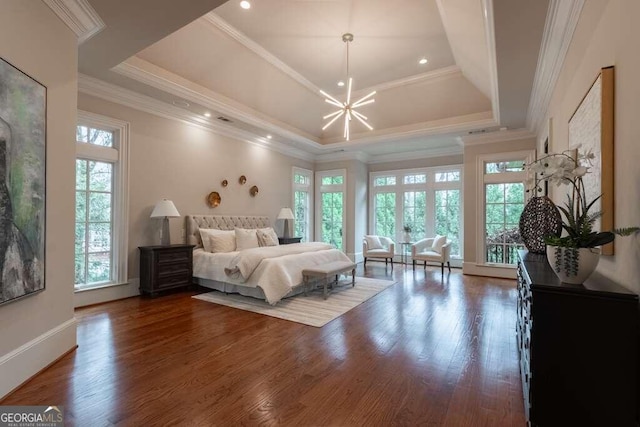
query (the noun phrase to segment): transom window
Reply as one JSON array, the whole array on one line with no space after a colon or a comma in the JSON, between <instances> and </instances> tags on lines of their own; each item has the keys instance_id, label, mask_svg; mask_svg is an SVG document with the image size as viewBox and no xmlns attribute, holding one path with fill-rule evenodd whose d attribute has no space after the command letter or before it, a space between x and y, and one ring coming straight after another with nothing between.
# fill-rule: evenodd
<instances>
[{"instance_id":1,"label":"transom window","mask_svg":"<svg viewBox=\"0 0 640 427\"><path fill-rule=\"evenodd\" d=\"M374 183L373 185L377 187L380 186L385 186L396 185L396 177L394 176L386 176L384 177L378 177L374 179Z\"/></svg>"}]
</instances>

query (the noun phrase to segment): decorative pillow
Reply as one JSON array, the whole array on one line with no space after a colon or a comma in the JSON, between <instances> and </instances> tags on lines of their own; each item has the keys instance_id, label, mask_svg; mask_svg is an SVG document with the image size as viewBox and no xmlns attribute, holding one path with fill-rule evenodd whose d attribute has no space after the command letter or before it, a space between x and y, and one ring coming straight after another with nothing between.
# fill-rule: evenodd
<instances>
[{"instance_id":1,"label":"decorative pillow","mask_svg":"<svg viewBox=\"0 0 640 427\"><path fill-rule=\"evenodd\" d=\"M236 250L236 241L235 232L232 230L204 229L200 229L200 233L205 251L216 253L225 252L232 252Z\"/></svg>"},{"instance_id":2,"label":"decorative pillow","mask_svg":"<svg viewBox=\"0 0 640 427\"><path fill-rule=\"evenodd\" d=\"M367 244L369 250L378 249L383 249L384 247L381 242L378 235L365 235L364 237L367 243Z\"/></svg>"},{"instance_id":3,"label":"decorative pillow","mask_svg":"<svg viewBox=\"0 0 640 427\"><path fill-rule=\"evenodd\" d=\"M259 247L259 244L257 236L257 229L247 229L235 228L236 249L239 251L246 249L255 248Z\"/></svg>"},{"instance_id":4,"label":"decorative pillow","mask_svg":"<svg viewBox=\"0 0 640 427\"><path fill-rule=\"evenodd\" d=\"M442 248L446 242L447 238L446 236L436 235L433 242L432 249L434 251L438 253L442 253Z\"/></svg>"},{"instance_id":5,"label":"decorative pillow","mask_svg":"<svg viewBox=\"0 0 640 427\"><path fill-rule=\"evenodd\" d=\"M256 235L257 233L258 242L260 247L269 246L278 246L279 242L278 237L273 228L269 227L268 228L258 229Z\"/></svg>"}]
</instances>

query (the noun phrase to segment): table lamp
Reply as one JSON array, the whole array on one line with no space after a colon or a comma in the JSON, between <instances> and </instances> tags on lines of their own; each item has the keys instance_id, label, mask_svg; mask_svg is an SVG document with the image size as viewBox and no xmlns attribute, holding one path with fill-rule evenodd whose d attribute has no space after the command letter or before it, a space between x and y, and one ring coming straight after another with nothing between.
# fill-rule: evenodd
<instances>
[{"instance_id":1,"label":"table lamp","mask_svg":"<svg viewBox=\"0 0 640 427\"><path fill-rule=\"evenodd\" d=\"M163 199L156 204L151 214L150 218L164 218L160 236L161 238L161 245L169 245L171 240L170 241L170 236L169 217L180 217L180 215L172 201L165 199Z\"/></svg>"},{"instance_id":2,"label":"table lamp","mask_svg":"<svg viewBox=\"0 0 640 427\"><path fill-rule=\"evenodd\" d=\"M295 218L291 209L287 207L282 207L276 219L280 219L284 220L284 223L283 238L290 238L289 225L289 220L293 220Z\"/></svg>"}]
</instances>

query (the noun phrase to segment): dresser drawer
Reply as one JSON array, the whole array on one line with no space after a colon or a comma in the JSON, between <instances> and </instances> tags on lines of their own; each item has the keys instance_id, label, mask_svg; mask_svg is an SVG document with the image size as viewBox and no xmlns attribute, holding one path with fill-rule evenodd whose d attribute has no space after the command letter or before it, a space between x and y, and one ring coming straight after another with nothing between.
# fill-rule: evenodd
<instances>
[{"instance_id":1,"label":"dresser drawer","mask_svg":"<svg viewBox=\"0 0 640 427\"><path fill-rule=\"evenodd\" d=\"M156 281L156 287L159 289L169 288L181 286L187 286L191 284L191 280L192 278L188 271L189 270L185 270L181 272L167 272L163 274L159 274Z\"/></svg>"},{"instance_id":2,"label":"dresser drawer","mask_svg":"<svg viewBox=\"0 0 640 427\"><path fill-rule=\"evenodd\" d=\"M170 245L168 246L156 246L140 247L140 293L153 295L157 292L170 289L190 286L192 282L192 273L193 245Z\"/></svg>"},{"instance_id":3,"label":"dresser drawer","mask_svg":"<svg viewBox=\"0 0 640 427\"><path fill-rule=\"evenodd\" d=\"M158 265L166 264L181 263L191 263L191 253L184 250L165 250L157 252L156 257Z\"/></svg>"}]
</instances>

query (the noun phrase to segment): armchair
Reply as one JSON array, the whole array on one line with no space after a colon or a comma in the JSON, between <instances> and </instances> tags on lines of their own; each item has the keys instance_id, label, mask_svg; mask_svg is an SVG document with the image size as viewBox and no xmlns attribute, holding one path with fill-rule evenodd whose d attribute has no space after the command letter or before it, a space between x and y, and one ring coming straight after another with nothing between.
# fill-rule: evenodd
<instances>
[{"instance_id":1,"label":"armchair","mask_svg":"<svg viewBox=\"0 0 640 427\"><path fill-rule=\"evenodd\" d=\"M390 261L392 270L393 268L393 259L395 252L395 243L389 238L381 236L368 235L363 238L363 246L364 266L366 266L367 258L385 258L385 266L388 266L387 262Z\"/></svg>"},{"instance_id":2,"label":"armchair","mask_svg":"<svg viewBox=\"0 0 640 427\"><path fill-rule=\"evenodd\" d=\"M426 238L417 242L411 246L411 251L413 267L415 271L416 261L424 261L424 267L426 270L426 262L437 262L441 264L441 274L444 275L444 263L446 262L449 272L451 271L450 264L451 241L446 240L446 236L436 236L436 238Z\"/></svg>"}]
</instances>

